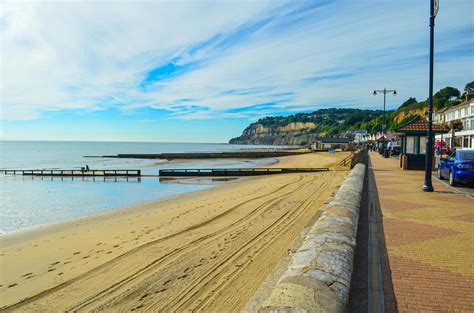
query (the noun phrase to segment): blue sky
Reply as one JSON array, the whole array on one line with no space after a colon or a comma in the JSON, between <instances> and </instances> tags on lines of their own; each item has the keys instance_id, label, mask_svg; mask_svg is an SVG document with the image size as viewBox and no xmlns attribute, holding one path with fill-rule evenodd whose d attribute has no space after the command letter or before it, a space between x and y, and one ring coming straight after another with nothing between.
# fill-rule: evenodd
<instances>
[{"instance_id":1,"label":"blue sky","mask_svg":"<svg viewBox=\"0 0 474 313\"><path fill-rule=\"evenodd\" d=\"M388 99L389 108L395 108L412 95L419 100L427 99L429 30L428 23L429 1L335 0L293 1L256 1L33 1L3 1L0 7L0 55L1 87L0 136L4 139L222 142L239 135L245 126L261 117L269 115L284 115L330 107L381 108L381 98L371 96L372 89L395 88L399 95ZM440 9L436 24L435 90L448 85L462 89L465 83L474 80L474 5L472 0L440 0Z\"/></svg>"}]
</instances>

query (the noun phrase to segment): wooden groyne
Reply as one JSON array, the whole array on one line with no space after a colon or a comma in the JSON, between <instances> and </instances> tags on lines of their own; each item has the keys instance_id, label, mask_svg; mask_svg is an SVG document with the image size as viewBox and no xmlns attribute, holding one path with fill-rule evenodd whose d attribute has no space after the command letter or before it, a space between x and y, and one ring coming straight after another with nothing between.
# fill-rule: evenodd
<instances>
[{"instance_id":1,"label":"wooden groyne","mask_svg":"<svg viewBox=\"0 0 474 313\"><path fill-rule=\"evenodd\" d=\"M72 170L57 169L53 170L0 170L4 175L12 175L35 176L47 176L70 177L133 177L141 177L141 170L82 170Z\"/></svg>"},{"instance_id":2,"label":"wooden groyne","mask_svg":"<svg viewBox=\"0 0 474 313\"><path fill-rule=\"evenodd\" d=\"M286 156L290 156L302 154L308 152L294 151L237 151L235 152L206 152L184 153L171 153L149 154L120 154L114 155L92 156L83 156L86 157L109 158L123 158L146 159L164 159L168 160L179 159L208 159L231 158L245 158L249 159L256 158L266 158Z\"/></svg>"},{"instance_id":3,"label":"wooden groyne","mask_svg":"<svg viewBox=\"0 0 474 313\"><path fill-rule=\"evenodd\" d=\"M328 168L233 168L229 169L163 169L159 171L159 177L182 177L193 176L197 177L224 176L247 176L270 175L274 174L297 173L306 173L328 171Z\"/></svg>"}]
</instances>

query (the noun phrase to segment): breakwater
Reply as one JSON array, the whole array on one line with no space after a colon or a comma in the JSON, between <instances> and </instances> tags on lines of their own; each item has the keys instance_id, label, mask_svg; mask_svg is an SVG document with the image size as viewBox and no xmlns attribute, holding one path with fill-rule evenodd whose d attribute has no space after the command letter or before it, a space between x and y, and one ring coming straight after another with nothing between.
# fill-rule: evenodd
<instances>
[{"instance_id":1,"label":"breakwater","mask_svg":"<svg viewBox=\"0 0 474 313\"><path fill-rule=\"evenodd\" d=\"M293 151L240 151L238 152L202 152L180 153L170 153L148 154L121 154L113 155L91 156L83 156L91 158L93 157L100 158L122 158L145 159L164 159L168 160L179 159L208 159L231 158L245 158L249 159L256 158L266 158L297 155L309 152Z\"/></svg>"},{"instance_id":2,"label":"breakwater","mask_svg":"<svg viewBox=\"0 0 474 313\"><path fill-rule=\"evenodd\" d=\"M328 171L330 168L232 168L228 169L219 168L215 169L163 169L159 171L159 177L174 176L178 177L193 176L199 177L214 176L247 176L270 175L276 174L299 173L310 173Z\"/></svg>"}]
</instances>

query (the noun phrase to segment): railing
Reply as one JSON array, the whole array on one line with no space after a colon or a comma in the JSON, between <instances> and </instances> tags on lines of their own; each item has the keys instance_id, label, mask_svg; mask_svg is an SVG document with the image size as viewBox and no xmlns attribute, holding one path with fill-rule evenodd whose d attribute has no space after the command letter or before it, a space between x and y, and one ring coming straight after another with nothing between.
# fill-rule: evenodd
<instances>
[{"instance_id":1,"label":"railing","mask_svg":"<svg viewBox=\"0 0 474 313\"><path fill-rule=\"evenodd\" d=\"M351 161L354 156L359 150L354 150L356 151L352 151L351 154L350 154L342 160L341 160L339 164L342 166L347 166L352 163L351 162Z\"/></svg>"},{"instance_id":2,"label":"railing","mask_svg":"<svg viewBox=\"0 0 474 313\"><path fill-rule=\"evenodd\" d=\"M354 151L340 162L339 165L344 166L350 166L351 170L357 163L364 163L365 165L366 161L367 149L365 148L360 148Z\"/></svg>"}]
</instances>

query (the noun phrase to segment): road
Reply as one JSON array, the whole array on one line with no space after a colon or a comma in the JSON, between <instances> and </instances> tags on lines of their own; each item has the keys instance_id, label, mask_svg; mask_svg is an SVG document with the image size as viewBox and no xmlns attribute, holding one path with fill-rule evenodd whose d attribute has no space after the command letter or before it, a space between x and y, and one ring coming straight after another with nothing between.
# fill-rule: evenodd
<instances>
[{"instance_id":1,"label":"road","mask_svg":"<svg viewBox=\"0 0 474 313\"><path fill-rule=\"evenodd\" d=\"M472 185L463 185L454 187L450 186L447 180L440 180L437 176L433 175L433 180L435 180L442 183L451 188L452 188L460 193L464 194L471 197L472 198L474 198L474 186Z\"/></svg>"}]
</instances>

